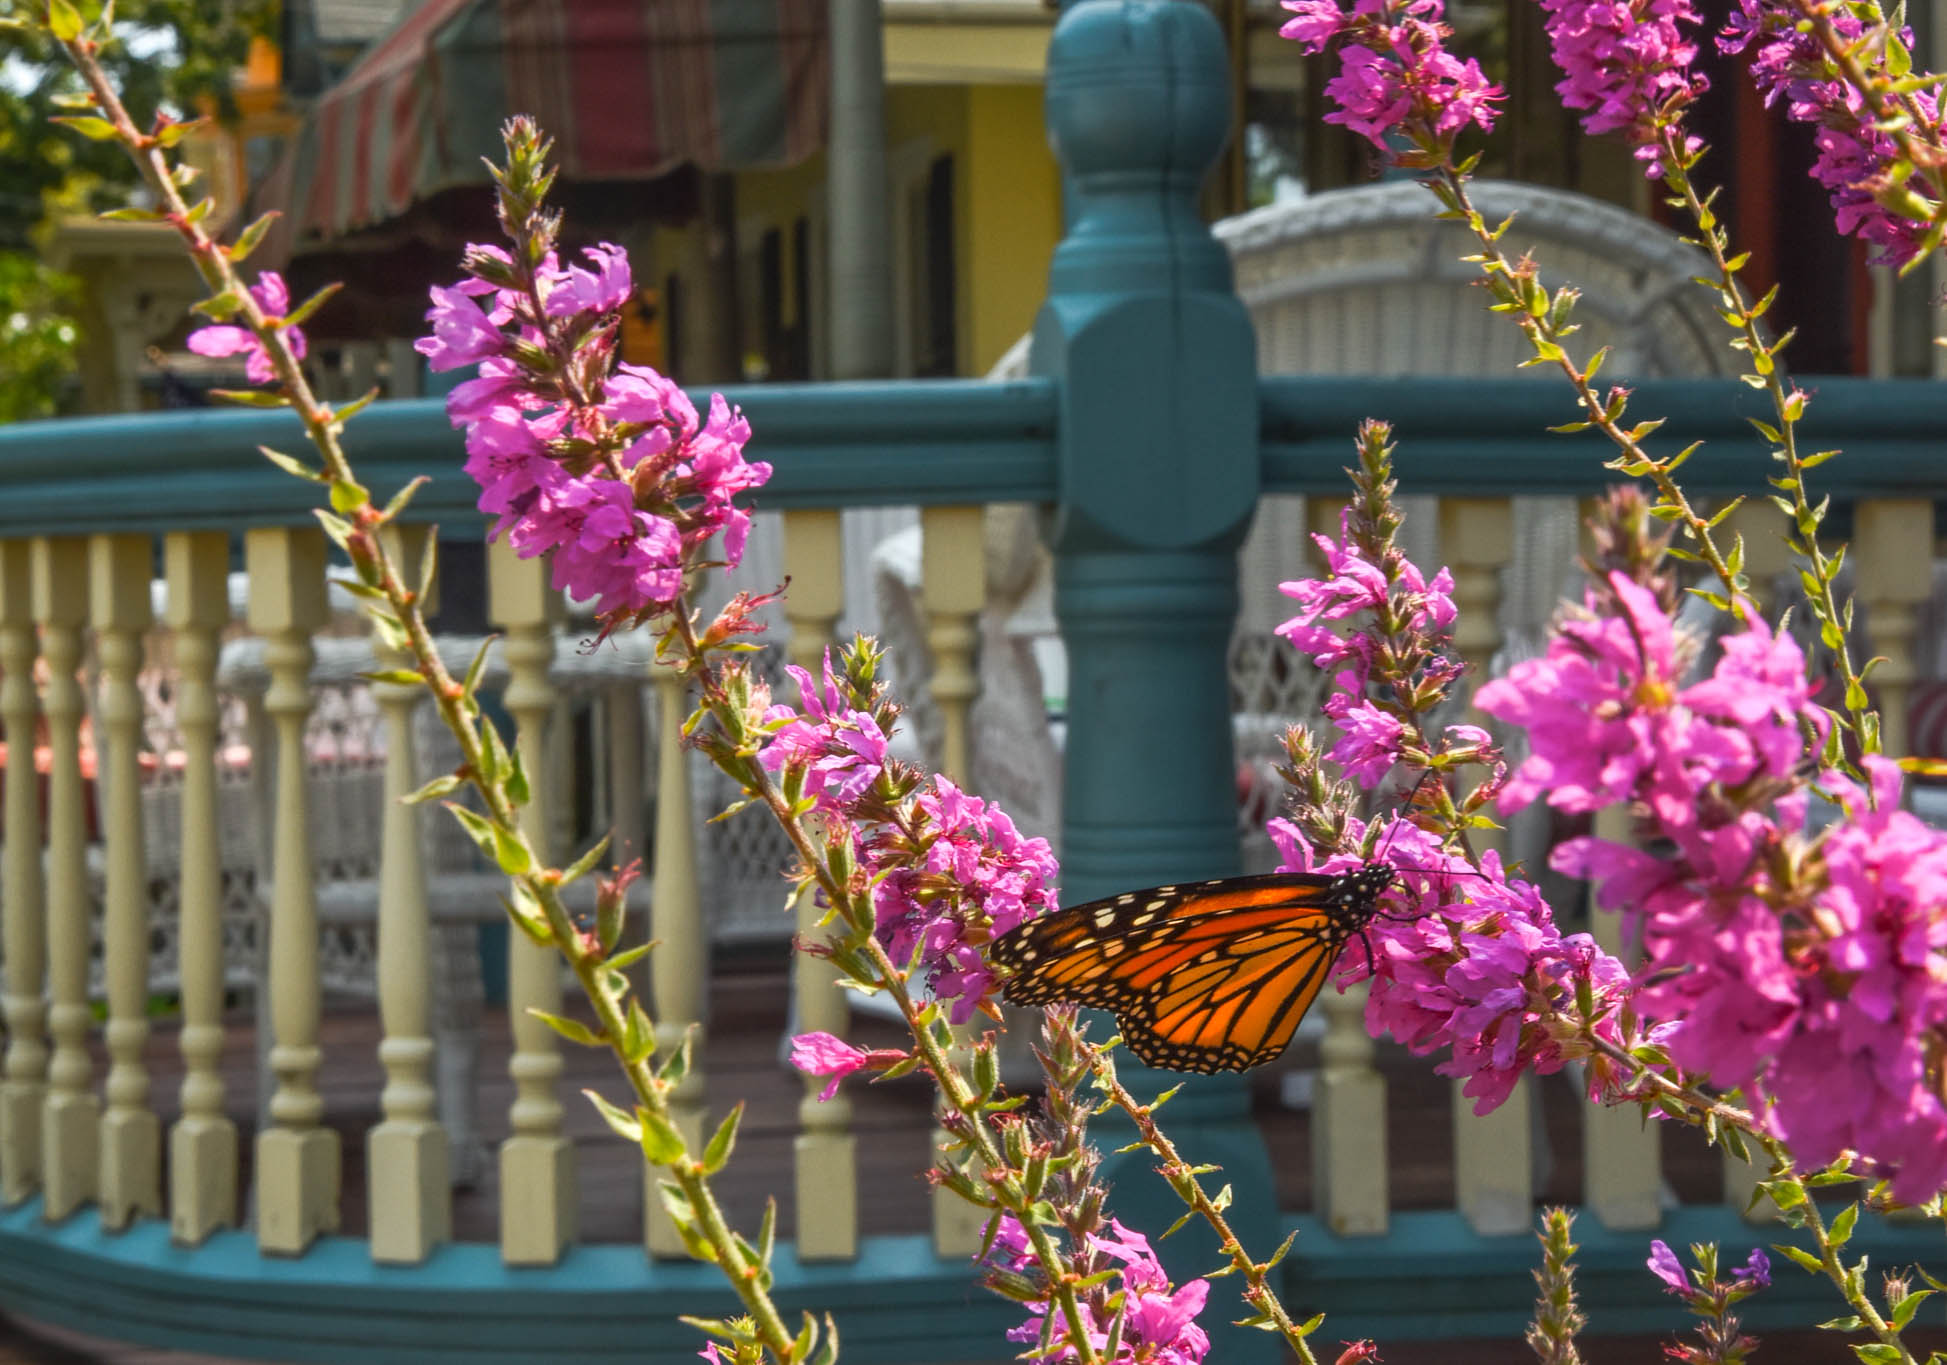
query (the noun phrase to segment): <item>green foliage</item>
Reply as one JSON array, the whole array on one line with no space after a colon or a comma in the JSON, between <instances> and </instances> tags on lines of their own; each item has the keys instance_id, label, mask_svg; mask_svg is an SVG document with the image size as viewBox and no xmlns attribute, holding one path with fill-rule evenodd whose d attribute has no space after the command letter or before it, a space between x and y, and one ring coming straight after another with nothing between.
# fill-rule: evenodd
<instances>
[{"instance_id":1,"label":"green foliage","mask_svg":"<svg viewBox=\"0 0 1947 1365\"><path fill-rule=\"evenodd\" d=\"M0 235L0 248L24 250L53 205L79 213L121 206L138 180L124 150L117 143L86 140L51 120L77 112L59 102L83 89L76 73L45 33L0 27L0 59L8 62L10 79L0 83ZM273 33L278 9L277 0L123 0L115 8L119 40L105 45L98 56L138 125L146 128L158 108L166 107L188 118L212 100L219 118L233 112L229 91L230 73L244 61L251 35ZM29 19L33 7L25 0L0 0L0 19ZM100 15L100 0L84 0L75 7L90 24Z\"/></svg>"},{"instance_id":2,"label":"green foliage","mask_svg":"<svg viewBox=\"0 0 1947 1365\"><path fill-rule=\"evenodd\" d=\"M78 295L78 284L71 277L55 272L26 252L0 250L0 423L52 416L57 412L73 370L81 331L75 321L63 311Z\"/></svg>"}]
</instances>

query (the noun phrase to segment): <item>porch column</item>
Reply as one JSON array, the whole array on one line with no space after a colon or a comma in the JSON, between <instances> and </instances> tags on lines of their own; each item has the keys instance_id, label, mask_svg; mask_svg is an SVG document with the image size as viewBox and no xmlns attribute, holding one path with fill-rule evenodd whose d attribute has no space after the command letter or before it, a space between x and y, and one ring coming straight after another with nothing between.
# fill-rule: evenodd
<instances>
[{"instance_id":1,"label":"porch column","mask_svg":"<svg viewBox=\"0 0 1947 1365\"><path fill-rule=\"evenodd\" d=\"M891 260L885 133L883 27L880 0L831 0L829 33L831 87L827 201L832 309L830 378L837 380L889 377L893 368Z\"/></svg>"},{"instance_id":2,"label":"porch column","mask_svg":"<svg viewBox=\"0 0 1947 1365\"><path fill-rule=\"evenodd\" d=\"M1065 11L1051 40L1045 101L1051 142L1074 187L1074 217L1052 263L1049 294L1035 325L1031 370L1060 379L1060 505L1052 528L1058 614L1071 668L1064 808L1064 895L1070 904L1138 887L1236 874L1239 857L1226 656L1237 608L1236 555L1260 489L1255 340L1225 252L1202 222L1196 202L1201 179L1225 143L1231 112L1223 32L1202 6L1158 0L1084 0ZM1124 1055L1123 1076L1138 1096L1189 1080L1170 1110L1178 1143L1221 1167L1238 1196L1228 1215L1248 1251L1262 1258L1278 1244L1269 1156L1251 1119L1248 1084L1239 1076L1197 1079L1148 1072ZM1104 1160L1118 1215L1146 1229L1168 1227L1184 1210L1141 1151ZM1234 1300L1207 1316L1216 1358L1237 1365L1282 1361L1283 1345L1269 1335L1228 1325ZM1195 1221L1161 1247L1175 1275L1200 1274L1219 1262L1215 1236ZM1103 1148L1117 1147L1121 1133L1104 1131Z\"/></svg>"}]
</instances>

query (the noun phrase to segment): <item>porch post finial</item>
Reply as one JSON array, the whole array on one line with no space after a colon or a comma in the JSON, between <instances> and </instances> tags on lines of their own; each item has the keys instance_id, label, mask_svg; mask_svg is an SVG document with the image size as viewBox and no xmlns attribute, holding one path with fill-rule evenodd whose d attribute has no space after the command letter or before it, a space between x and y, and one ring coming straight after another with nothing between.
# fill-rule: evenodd
<instances>
[{"instance_id":1,"label":"porch post finial","mask_svg":"<svg viewBox=\"0 0 1947 1365\"><path fill-rule=\"evenodd\" d=\"M1234 288L1228 256L1201 219L1196 194L1229 135L1231 96L1223 33L1204 7L1165 0L1085 0L1063 11L1047 62L1046 110L1050 140L1073 188L1073 216L1052 264L1049 293L1035 325L1031 369L1060 380L1060 502L1052 525L1057 609L1071 667L1063 823L1063 898L1070 904L1133 888L1235 874L1240 864L1226 655L1237 611L1236 556L1260 490L1255 342L1250 318ZM1247 1082L1226 1077L1193 1081L1170 1107L1178 1142L1200 1162L1218 1162L1237 1193L1232 1226L1254 1255L1268 1255L1279 1239L1268 1154L1251 1120ZM1183 1210L1140 1153L1104 1161L1119 1214L1152 1231L1169 1226ZM1279 1361L1283 1346L1263 1333L1227 1327L1228 1312L1212 1311L1207 1327L1226 1365ZM1162 1245L1177 1274L1201 1273L1216 1263L1216 1238L1199 1225ZM1124 1076L1139 1095L1182 1079L1147 1071L1125 1056Z\"/></svg>"}]
</instances>

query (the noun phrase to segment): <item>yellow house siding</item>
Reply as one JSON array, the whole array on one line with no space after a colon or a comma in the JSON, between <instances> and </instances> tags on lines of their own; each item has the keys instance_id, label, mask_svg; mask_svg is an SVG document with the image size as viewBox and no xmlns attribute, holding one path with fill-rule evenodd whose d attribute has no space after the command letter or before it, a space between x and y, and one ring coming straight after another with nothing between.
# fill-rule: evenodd
<instances>
[{"instance_id":1,"label":"yellow house siding","mask_svg":"<svg viewBox=\"0 0 1947 1365\"><path fill-rule=\"evenodd\" d=\"M1059 172L1046 143L1039 85L890 85L885 94L895 273L912 269L903 235L913 203L937 157L950 156L953 163L955 360L959 374L983 375L1030 325L1046 284L1048 263L1060 230ZM826 162L823 153L793 168L737 174L735 214L741 254L747 263L766 230L780 230L786 242L784 322L795 323L789 245L792 227L801 216L810 220L813 280L809 292L814 313L835 306L823 281L829 244L821 224ZM659 283L672 272L684 282L684 356L671 358L678 368L693 364L700 309L715 306L707 299L700 232L695 224L680 228L654 227L645 235L652 272L642 270L645 282ZM895 279L895 328L906 329L914 279ZM826 373L823 318L810 319L813 376ZM755 314L754 281L747 269L741 280L746 328Z\"/></svg>"},{"instance_id":2,"label":"yellow house siding","mask_svg":"<svg viewBox=\"0 0 1947 1365\"><path fill-rule=\"evenodd\" d=\"M960 306L963 374L983 375L1030 326L1046 288L1049 263L1061 229L1060 173L1046 142L1040 86L988 85L969 87L969 153L958 185L961 224Z\"/></svg>"}]
</instances>

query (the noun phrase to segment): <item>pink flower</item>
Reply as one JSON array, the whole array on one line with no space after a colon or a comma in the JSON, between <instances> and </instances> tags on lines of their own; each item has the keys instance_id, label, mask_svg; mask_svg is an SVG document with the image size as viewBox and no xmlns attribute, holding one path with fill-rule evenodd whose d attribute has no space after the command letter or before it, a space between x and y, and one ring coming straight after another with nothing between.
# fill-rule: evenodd
<instances>
[{"instance_id":1,"label":"pink flower","mask_svg":"<svg viewBox=\"0 0 1947 1365\"><path fill-rule=\"evenodd\" d=\"M553 587L592 602L607 628L664 612L681 597L685 572L711 562L737 563L744 550L751 514L734 499L768 480L771 466L742 458L751 430L742 415L717 396L704 423L679 387L651 369L626 366L604 375L614 347L613 329L600 321L626 300L632 287L627 257L617 247L603 243L583 253L587 265L562 270L551 254L533 271L532 285L547 302L538 310L513 258L495 246L469 246L465 258L470 275L453 286L432 288L431 335L415 343L437 371L478 363L480 374L448 395L448 419L466 431L467 470L481 486L480 509L495 517L492 536L506 536L521 557L550 556ZM572 348L577 375L572 383L534 357L558 354ZM720 544L719 559L705 559L710 542Z\"/></svg>"},{"instance_id":2,"label":"pink flower","mask_svg":"<svg viewBox=\"0 0 1947 1365\"><path fill-rule=\"evenodd\" d=\"M507 345L507 339L462 286L450 288L434 285L429 290L434 305L424 317L432 326L432 334L415 341L415 349L427 357L428 367L437 373L501 356Z\"/></svg>"},{"instance_id":3,"label":"pink flower","mask_svg":"<svg viewBox=\"0 0 1947 1365\"><path fill-rule=\"evenodd\" d=\"M1349 13L1330 0L1283 0L1296 16L1284 25L1280 35L1298 41L1308 53L1320 53L1340 39L1341 71L1326 83L1326 95L1337 107L1325 115L1327 122L1340 123L1365 136L1389 158L1398 156L1391 137L1400 133L1417 142L1433 139L1450 145L1455 134L1470 122L1491 131L1504 91L1488 82L1475 60L1460 61L1444 48L1452 30L1443 22L1442 0L1354 0Z\"/></svg>"},{"instance_id":4,"label":"pink flower","mask_svg":"<svg viewBox=\"0 0 1947 1365\"><path fill-rule=\"evenodd\" d=\"M1809 173L1830 193L1837 229L1881 248L1871 264L1899 266L1915 258L1924 246L1928 223L1893 212L1880 201L1879 192L1906 189L1926 198L1932 192L1924 176L1906 166L1896 140L1880 130L1864 99L1831 62L1817 32L1799 29L1801 16L1792 6L1772 0L1740 0L1717 40L1722 52L1741 52L1758 43L1750 71L1769 106L1784 98L1790 119L1815 126L1814 142L1819 154ZM1839 39L1852 45L1866 30L1859 16L1842 6L1825 6L1821 17ZM1937 93L1918 88L1903 95L1930 126L1938 119ZM1911 51L1914 35L1903 28L1896 36ZM1882 74L1863 56L1869 78Z\"/></svg>"},{"instance_id":5,"label":"pink flower","mask_svg":"<svg viewBox=\"0 0 1947 1365\"><path fill-rule=\"evenodd\" d=\"M1676 109L1696 99L1708 88L1706 79L1692 69L1698 50L1688 34L1701 20L1692 0L1541 0L1554 59L1565 78L1554 87L1568 108L1588 111L1582 124L1592 134L1624 129L1653 178L1664 173L1659 158L1661 130L1670 123ZM1701 145L1691 138L1692 151Z\"/></svg>"},{"instance_id":6,"label":"pink flower","mask_svg":"<svg viewBox=\"0 0 1947 1365\"><path fill-rule=\"evenodd\" d=\"M795 767L804 773L804 794L815 799L819 810L842 815L863 798L885 768L889 740L871 715L846 706L833 673L829 648L824 657L822 689L800 666L787 665L787 671L799 685L802 713L780 704L766 712L766 722L781 724L759 754L759 761L772 773Z\"/></svg>"},{"instance_id":7,"label":"pink flower","mask_svg":"<svg viewBox=\"0 0 1947 1365\"><path fill-rule=\"evenodd\" d=\"M1451 1057L1435 1068L1441 1074L1465 1079L1463 1091L1483 1114L1503 1103L1523 1074L1556 1072L1572 1055L1552 1027L1554 1016L1575 1006L1578 986L1586 989L1593 1004L1592 1026L1611 1042L1623 1041L1615 1016L1629 995L1628 972L1584 935L1562 936L1534 886L1506 879L1497 854L1489 850L1475 868L1415 825L1399 820L1382 832L1378 843L1398 871L1397 892L1408 906L1375 919L1338 960L1339 987L1370 978L1366 1024L1373 1033L1386 1032L1418 1056L1451 1047ZM1317 859L1301 833L1289 821L1274 819L1266 828L1284 856L1280 871L1352 871L1360 861L1348 853Z\"/></svg>"},{"instance_id":8,"label":"pink flower","mask_svg":"<svg viewBox=\"0 0 1947 1365\"><path fill-rule=\"evenodd\" d=\"M191 351L209 357L224 357L237 354L246 355L246 376L252 384L271 383L276 376L267 348L249 328L226 324L203 327L189 334L186 343ZM274 322L290 311L288 287L276 271L264 271L247 291L263 313ZM300 328L280 326L275 329L295 358L302 360L307 355L307 341Z\"/></svg>"},{"instance_id":9,"label":"pink flower","mask_svg":"<svg viewBox=\"0 0 1947 1365\"><path fill-rule=\"evenodd\" d=\"M1452 575L1443 567L1429 583L1417 567L1400 555L1390 580L1386 569L1367 560L1352 539L1346 513L1341 514L1341 538L1313 536L1327 567L1327 577L1280 583L1279 590L1299 603L1300 613L1275 629L1324 671L1347 667L1348 675L1334 682L1344 692L1365 686L1378 643L1370 632L1333 629L1327 622L1343 622L1363 615L1390 612L1403 630L1442 635L1455 618Z\"/></svg>"},{"instance_id":10,"label":"pink flower","mask_svg":"<svg viewBox=\"0 0 1947 1365\"><path fill-rule=\"evenodd\" d=\"M1404 727L1398 718L1364 699L1350 700L1347 692L1335 691L1327 700L1324 710L1345 733L1345 737L1329 752L1329 757L1343 768L1348 776L1370 790L1383 781L1397 760Z\"/></svg>"},{"instance_id":11,"label":"pink flower","mask_svg":"<svg viewBox=\"0 0 1947 1365\"><path fill-rule=\"evenodd\" d=\"M1110 1365L1200 1365L1210 1348L1209 1336L1193 1321L1208 1301L1209 1282L1196 1278L1175 1289L1142 1234L1111 1218L1107 1233L1087 1234L1074 1259L1085 1274L1107 1268L1103 1262L1119 1263L1123 1304L1121 1349ZM989 1263L1019 1273L1035 1265L1026 1236L1013 1214L1004 1214L987 1257ZM1114 1316L1101 1286L1083 1294L1084 1334L1099 1353L1106 1348ZM1032 1345L1041 1341L1049 1302L1044 1298L1027 1302L1030 1319L1007 1333L1009 1340ZM1081 1355L1071 1342L1058 1336L1063 1344L1051 1353L1033 1358L1070 1365Z\"/></svg>"},{"instance_id":12,"label":"pink flower","mask_svg":"<svg viewBox=\"0 0 1947 1365\"><path fill-rule=\"evenodd\" d=\"M828 1083L818 1097L822 1102L833 1098L843 1077L866 1067L871 1059L871 1054L826 1032L813 1032L794 1036L790 1057L791 1064L806 1075L829 1077Z\"/></svg>"},{"instance_id":13,"label":"pink flower","mask_svg":"<svg viewBox=\"0 0 1947 1365\"><path fill-rule=\"evenodd\" d=\"M1648 1267L1665 1285L1669 1292L1684 1295L1690 1294L1692 1288L1689 1275L1676 1255L1666 1243L1658 1239L1651 1242L1651 1253L1647 1262Z\"/></svg>"},{"instance_id":14,"label":"pink flower","mask_svg":"<svg viewBox=\"0 0 1947 1365\"><path fill-rule=\"evenodd\" d=\"M631 297L633 290L632 276L626 252L613 244L601 243L584 251L583 255L592 269L574 266L544 278L543 290L546 312L552 317L565 317L577 313L602 314L616 311Z\"/></svg>"},{"instance_id":15,"label":"pink flower","mask_svg":"<svg viewBox=\"0 0 1947 1365\"><path fill-rule=\"evenodd\" d=\"M887 869L873 888L878 938L894 961L917 960L934 998L950 1002L951 1021L964 1024L992 994L998 982L985 962L985 943L1056 907L1058 866L1045 838L1024 838L1000 806L965 794L946 777L936 775L915 801L924 851L917 861L886 862L881 845L869 839L861 849L861 863L868 869Z\"/></svg>"}]
</instances>

